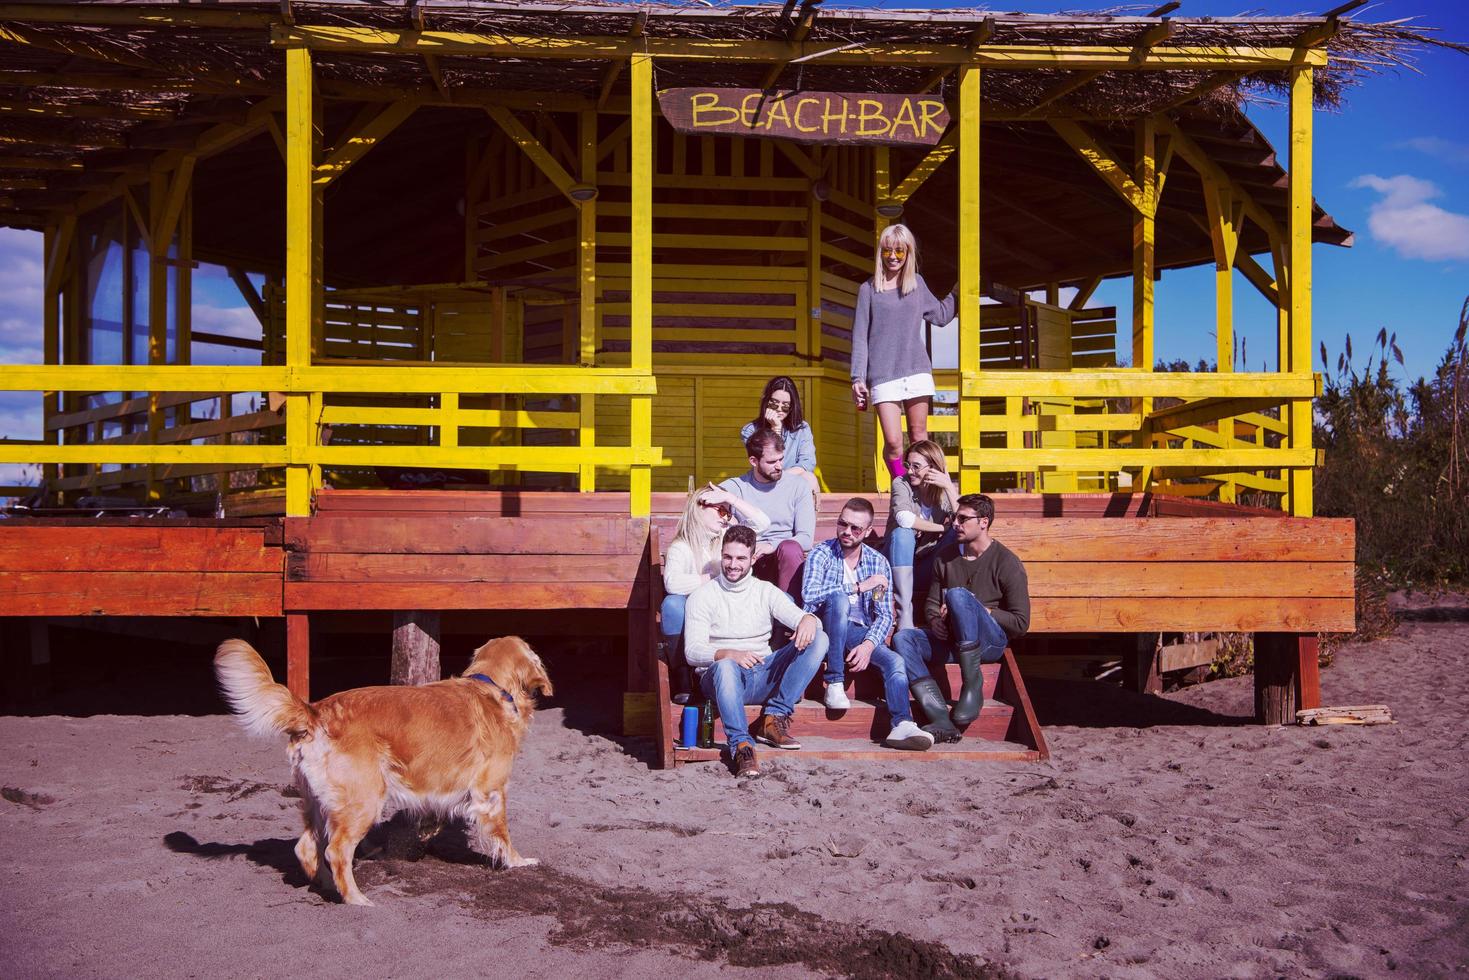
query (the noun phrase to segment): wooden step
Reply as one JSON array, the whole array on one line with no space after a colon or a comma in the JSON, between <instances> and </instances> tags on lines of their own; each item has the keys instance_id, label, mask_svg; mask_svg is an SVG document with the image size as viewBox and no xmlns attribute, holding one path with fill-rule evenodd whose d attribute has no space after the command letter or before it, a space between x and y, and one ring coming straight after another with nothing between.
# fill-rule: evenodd
<instances>
[{"instance_id":1,"label":"wooden step","mask_svg":"<svg viewBox=\"0 0 1469 980\"><path fill-rule=\"evenodd\" d=\"M1040 752L1016 742L995 742L967 738L960 742L937 745L926 751L917 752L892 749L877 745L824 737L803 735L800 740L803 747L799 750L781 750L757 744L756 755L762 764L783 763L798 766L813 760L864 761L884 761L905 765L913 763L977 761L984 762L1033 762L1041 760ZM724 745L712 748L674 749L674 763L707 762L720 761L723 757Z\"/></svg>"},{"instance_id":2,"label":"wooden step","mask_svg":"<svg viewBox=\"0 0 1469 980\"><path fill-rule=\"evenodd\" d=\"M882 699L884 691L881 675L876 669L870 668L854 676L847 675L845 688L849 696L874 701ZM932 675L947 698L952 701L962 689L962 676L960 666L954 663L944 665L946 669L938 670L930 665ZM982 665L984 697L988 700L996 697L996 691L1001 669L1000 662ZM824 696L824 685L820 671L807 690L809 697L820 701Z\"/></svg>"},{"instance_id":3,"label":"wooden step","mask_svg":"<svg viewBox=\"0 0 1469 980\"><path fill-rule=\"evenodd\" d=\"M881 702L854 701L851 708L840 710L828 709L820 702L806 698L796 706L792 723L792 735L803 741L809 735L838 740L852 740L878 742L888 734L892 726L886 705ZM1006 738L1014 711L1012 706L992 699L986 701L979 719L966 730L966 737L988 741L1002 741ZM715 718L715 740L721 742L726 741L722 720ZM753 722L763 710L756 706L746 707L747 722ZM927 722L916 705L910 705L916 721L920 724ZM677 724L677 715L672 713L671 721Z\"/></svg>"}]
</instances>

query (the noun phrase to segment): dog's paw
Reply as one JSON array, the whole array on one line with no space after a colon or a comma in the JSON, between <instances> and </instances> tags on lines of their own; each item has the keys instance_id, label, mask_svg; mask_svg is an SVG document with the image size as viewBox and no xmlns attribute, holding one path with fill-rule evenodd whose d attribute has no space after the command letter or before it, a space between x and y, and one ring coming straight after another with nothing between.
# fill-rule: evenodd
<instances>
[{"instance_id":1,"label":"dog's paw","mask_svg":"<svg viewBox=\"0 0 1469 980\"><path fill-rule=\"evenodd\" d=\"M508 862L508 866L512 868L537 866L540 863L538 859L517 856L517 857Z\"/></svg>"},{"instance_id":2,"label":"dog's paw","mask_svg":"<svg viewBox=\"0 0 1469 980\"><path fill-rule=\"evenodd\" d=\"M365 907L376 907L374 903L359 892L355 894L344 897L344 903L347 904Z\"/></svg>"}]
</instances>

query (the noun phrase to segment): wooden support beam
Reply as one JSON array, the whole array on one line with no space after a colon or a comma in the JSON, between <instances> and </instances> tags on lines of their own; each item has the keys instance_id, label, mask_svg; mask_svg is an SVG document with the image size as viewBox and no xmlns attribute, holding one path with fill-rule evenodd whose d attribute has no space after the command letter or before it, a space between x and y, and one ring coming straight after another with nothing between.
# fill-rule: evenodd
<instances>
[{"instance_id":1,"label":"wooden support beam","mask_svg":"<svg viewBox=\"0 0 1469 980\"><path fill-rule=\"evenodd\" d=\"M581 204L579 210L578 261L579 273L578 364L592 368L596 362L597 288L596 266L597 203L595 198ZM582 184L597 186L598 114L593 109L578 114L579 167ZM579 396L579 446L590 449L596 445L596 415L595 394L587 393ZM589 464L579 467L578 490L588 493L596 490L596 467Z\"/></svg>"},{"instance_id":2,"label":"wooden support beam","mask_svg":"<svg viewBox=\"0 0 1469 980\"><path fill-rule=\"evenodd\" d=\"M321 315L322 283L322 227L323 189L315 178L321 135L321 102L316 93L311 51L304 48L287 49L286 164L286 367L299 369L310 367ZM307 450L315 444L308 394L302 392L286 394L287 444L295 453ZM286 514L303 517L311 513L311 474L309 464L302 460L286 467Z\"/></svg>"},{"instance_id":3,"label":"wooden support beam","mask_svg":"<svg viewBox=\"0 0 1469 980\"><path fill-rule=\"evenodd\" d=\"M1069 303L1067 309L1072 310L1082 310L1100 285L1103 276L1098 275L1077 283L1078 290Z\"/></svg>"},{"instance_id":4,"label":"wooden support beam","mask_svg":"<svg viewBox=\"0 0 1469 980\"><path fill-rule=\"evenodd\" d=\"M1245 277L1264 297L1274 305L1279 305L1281 301L1280 292L1273 276L1262 267L1247 252L1237 252L1235 260L1236 266Z\"/></svg>"},{"instance_id":5,"label":"wooden support beam","mask_svg":"<svg viewBox=\"0 0 1469 980\"><path fill-rule=\"evenodd\" d=\"M177 114L166 106L137 106L78 103L55 103L26 100L0 99L0 114L28 118L96 119L131 120L173 120Z\"/></svg>"},{"instance_id":6,"label":"wooden support beam","mask_svg":"<svg viewBox=\"0 0 1469 980\"><path fill-rule=\"evenodd\" d=\"M1312 193L1313 165L1313 68L1303 67L1291 71L1289 101L1290 148L1289 159L1289 370L1298 373L1312 370L1312 276L1311 253L1314 204ZM1310 470L1290 472L1289 506L1292 516L1309 517L1313 515L1313 479ZM1308 403L1292 403L1288 444L1292 449L1303 450L1312 447L1313 407Z\"/></svg>"},{"instance_id":7,"label":"wooden support beam","mask_svg":"<svg viewBox=\"0 0 1469 980\"><path fill-rule=\"evenodd\" d=\"M837 42L803 43L726 38L648 37L636 38L596 36L555 37L520 35L493 32L407 31L365 27L278 25L272 29L272 44L284 48L303 46L327 52L374 52L421 55L424 51L443 56L497 57L583 60L643 57L684 61L741 62L821 61L838 65L953 65L1017 69L1050 68L1163 70L1194 68L1282 69L1298 63L1296 48L1276 47L1179 46L1152 48L1139 63L1134 45L1089 45L1060 48L1049 44L964 46L874 42ZM1327 53L1316 49L1305 54L1304 65L1325 65Z\"/></svg>"},{"instance_id":8,"label":"wooden support beam","mask_svg":"<svg viewBox=\"0 0 1469 980\"><path fill-rule=\"evenodd\" d=\"M981 23L980 27L975 30L971 36L969 46L971 51L976 50L994 35L996 27L995 18L989 15ZM953 66L945 66L934 71L921 85L918 90L921 93L927 93L940 85L945 77L955 70Z\"/></svg>"},{"instance_id":9,"label":"wooden support beam","mask_svg":"<svg viewBox=\"0 0 1469 980\"><path fill-rule=\"evenodd\" d=\"M55 36L22 27L0 25L0 43L5 43L64 54L72 57L158 72L162 70L159 66L111 43L97 44L90 40L77 37L75 32L63 36Z\"/></svg>"},{"instance_id":10,"label":"wooden support beam","mask_svg":"<svg viewBox=\"0 0 1469 980\"><path fill-rule=\"evenodd\" d=\"M1141 186L1129 173L1130 168L1126 166L1076 122L1070 120L1050 119L1048 123L1098 174L1125 201L1141 215L1151 204L1151 183ZM1151 181L1153 166L1150 146L1148 172Z\"/></svg>"},{"instance_id":11,"label":"wooden support beam","mask_svg":"<svg viewBox=\"0 0 1469 980\"><path fill-rule=\"evenodd\" d=\"M325 161L315 168L315 182L324 189L389 135L418 108L419 103L415 100L400 100L375 113L371 119L341 140Z\"/></svg>"},{"instance_id":12,"label":"wooden support beam","mask_svg":"<svg viewBox=\"0 0 1469 980\"><path fill-rule=\"evenodd\" d=\"M68 171L79 172L83 170L82 162L74 158L44 157L10 155L12 156L0 156L0 169L54 171Z\"/></svg>"},{"instance_id":13,"label":"wooden support beam","mask_svg":"<svg viewBox=\"0 0 1469 980\"><path fill-rule=\"evenodd\" d=\"M982 69L961 67L958 76L959 100L958 133L959 171L958 259L957 310L960 326L958 365L961 377L969 377L980 372L981 296L982 267L981 258L981 95ZM981 418L979 398L964 398L960 395L960 448L978 448L980 444ZM960 454L960 493L974 493L980 490L981 468Z\"/></svg>"},{"instance_id":14,"label":"wooden support beam","mask_svg":"<svg viewBox=\"0 0 1469 980\"><path fill-rule=\"evenodd\" d=\"M603 110L606 106L616 82L627 63L625 59L617 59L605 69L600 84L595 108L599 111ZM648 18L648 12L640 9L636 14L628 35L631 39L642 37Z\"/></svg>"},{"instance_id":15,"label":"wooden support beam","mask_svg":"<svg viewBox=\"0 0 1469 980\"><path fill-rule=\"evenodd\" d=\"M652 337L653 139L653 60L643 55L635 55L630 61L630 190L631 274L629 303L630 343L629 363L633 370L652 374ZM633 397L630 408L630 443L635 453L652 445L652 397ZM647 465L634 465L630 472L630 509L633 517L647 516L651 509L651 473Z\"/></svg>"},{"instance_id":16,"label":"wooden support beam","mask_svg":"<svg viewBox=\"0 0 1469 980\"><path fill-rule=\"evenodd\" d=\"M802 17L787 31L787 40L794 43L799 43L804 41L808 35L818 14L818 8L814 6L802 7ZM768 91L773 87L788 64L785 60L768 67L758 87L763 91Z\"/></svg>"},{"instance_id":17,"label":"wooden support beam","mask_svg":"<svg viewBox=\"0 0 1469 980\"><path fill-rule=\"evenodd\" d=\"M1184 159L1201 177L1206 178L1221 186L1229 186L1235 198L1241 203L1245 214L1272 240L1284 240L1284 234L1268 211L1211 159L1210 155L1172 120L1165 116L1156 114L1151 117L1155 122L1158 133L1167 135L1173 152Z\"/></svg>"},{"instance_id":18,"label":"wooden support beam","mask_svg":"<svg viewBox=\"0 0 1469 980\"><path fill-rule=\"evenodd\" d=\"M310 618L308 613L287 613L285 617L286 626L287 688L294 695L304 701L310 702Z\"/></svg>"},{"instance_id":19,"label":"wooden support beam","mask_svg":"<svg viewBox=\"0 0 1469 980\"><path fill-rule=\"evenodd\" d=\"M1029 117L1039 114L1041 110L1065 97L1088 84L1104 72L1095 70L1073 72L1042 92L1035 104L1025 111L1023 115Z\"/></svg>"},{"instance_id":20,"label":"wooden support beam","mask_svg":"<svg viewBox=\"0 0 1469 980\"><path fill-rule=\"evenodd\" d=\"M498 106L485 106L484 109L506 134L530 159L543 174L573 203L578 203L571 195L571 188L576 182L555 158L508 109Z\"/></svg>"},{"instance_id":21,"label":"wooden support beam","mask_svg":"<svg viewBox=\"0 0 1469 980\"><path fill-rule=\"evenodd\" d=\"M944 136L888 195L894 201L905 202L957 151L958 145L957 129L952 129Z\"/></svg>"},{"instance_id":22,"label":"wooden support beam","mask_svg":"<svg viewBox=\"0 0 1469 980\"><path fill-rule=\"evenodd\" d=\"M396 611L393 615L393 638L390 668L390 685L416 686L436 682L441 679L441 643L440 612L433 610Z\"/></svg>"},{"instance_id":23,"label":"wooden support beam","mask_svg":"<svg viewBox=\"0 0 1469 980\"><path fill-rule=\"evenodd\" d=\"M1272 633L1256 632L1254 640L1255 712L1256 722L1267 725L1295 724L1297 711L1321 707L1318 637L1314 634Z\"/></svg>"}]
</instances>

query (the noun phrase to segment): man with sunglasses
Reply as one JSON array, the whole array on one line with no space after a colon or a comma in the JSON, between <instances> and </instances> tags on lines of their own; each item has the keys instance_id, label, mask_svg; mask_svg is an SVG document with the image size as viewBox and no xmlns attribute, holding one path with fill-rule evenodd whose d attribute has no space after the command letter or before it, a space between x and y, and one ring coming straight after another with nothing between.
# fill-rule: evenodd
<instances>
[{"instance_id":1,"label":"man with sunglasses","mask_svg":"<svg viewBox=\"0 0 1469 980\"><path fill-rule=\"evenodd\" d=\"M893 622L892 603L887 593L891 578L890 564L881 553L863 543L874 523L874 509L868 500L858 497L847 501L837 520L838 535L813 547L803 578L804 609L819 616L829 643L825 676L825 703L828 708L839 710L852 707L844 689L844 665L855 673L875 666L883 678L886 703L893 727L883 744L893 748L923 752L932 746L935 737L917 726L910 711L908 677L902 660L886 643Z\"/></svg>"},{"instance_id":2,"label":"man with sunglasses","mask_svg":"<svg viewBox=\"0 0 1469 980\"><path fill-rule=\"evenodd\" d=\"M815 506L809 484L802 477L784 472L784 440L779 432L766 428L756 430L745 443L751 469L740 476L723 481L719 487L763 512L770 520L769 526L759 531L755 557L755 575L789 594L808 550L812 545L815 522Z\"/></svg>"},{"instance_id":3,"label":"man with sunglasses","mask_svg":"<svg viewBox=\"0 0 1469 980\"><path fill-rule=\"evenodd\" d=\"M932 580L925 607L927 629L901 630L894 639L894 646L904 661L914 694L931 723L924 728L939 741L958 741L962 734L956 726L966 726L977 720L984 700L981 664L999 661L1010 641L1026 633L1031 613L1025 567L1014 553L989 535L995 511L992 499L980 493L960 496L953 523L957 538L956 545L942 548L934 560ZM950 652L957 654L964 685L951 713L928 668L937 653L939 665L947 662Z\"/></svg>"}]
</instances>

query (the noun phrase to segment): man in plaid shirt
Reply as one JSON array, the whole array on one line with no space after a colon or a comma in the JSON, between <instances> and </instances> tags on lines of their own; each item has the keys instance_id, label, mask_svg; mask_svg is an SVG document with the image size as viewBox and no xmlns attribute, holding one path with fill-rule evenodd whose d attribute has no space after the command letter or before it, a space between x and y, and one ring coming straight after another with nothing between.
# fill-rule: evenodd
<instances>
[{"instance_id":1,"label":"man in plaid shirt","mask_svg":"<svg viewBox=\"0 0 1469 980\"><path fill-rule=\"evenodd\" d=\"M826 707L839 710L852 706L845 692L845 667L856 673L874 665L883 677L886 703L894 727L883 743L894 748L921 751L932 747L933 736L915 725L909 705L909 687L904 662L886 643L893 624L892 602L887 593L891 578L890 562L879 552L863 543L873 527L874 511L870 501L854 497L846 503L838 519L838 536L815 545L807 558L803 580L804 610L819 616L829 643L825 675Z\"/></svg>"}]
</instances>

